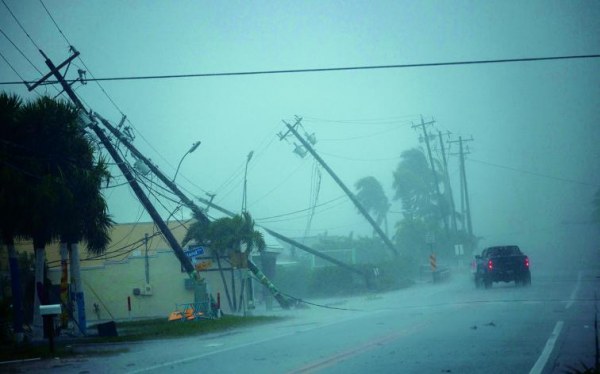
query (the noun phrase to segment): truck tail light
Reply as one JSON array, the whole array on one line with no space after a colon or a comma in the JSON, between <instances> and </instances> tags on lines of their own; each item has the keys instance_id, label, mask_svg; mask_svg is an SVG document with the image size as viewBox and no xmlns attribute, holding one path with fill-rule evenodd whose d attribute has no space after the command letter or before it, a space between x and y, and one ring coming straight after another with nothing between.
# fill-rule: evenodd
<instances>
[{"instance_id":1,"label":"truck tail light","mask_svg":"<svg viewBox=\"0 0 600 374\"><path fill-rule=\"evenodd\" d=\"M525 260L525 267L528 268L530 267L528 266L530 266L528 257L526 257Z\"/></svg>"},{"instance_id":2,"label":"truck tail light","mask_svg":"<svg viewBox=\"0 0 600 374\"><path fill-rule=\"evenodd\" d=\"M490 271L493 270L493 264L492 260L489 260L488 263L488 268Z\"/></svg>"}]
</instances>

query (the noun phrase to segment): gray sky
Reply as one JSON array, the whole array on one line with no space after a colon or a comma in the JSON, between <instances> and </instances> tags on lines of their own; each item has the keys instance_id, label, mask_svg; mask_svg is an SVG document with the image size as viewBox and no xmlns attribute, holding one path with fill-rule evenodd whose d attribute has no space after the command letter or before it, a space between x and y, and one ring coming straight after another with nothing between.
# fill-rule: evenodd
<instances>
[{"instance_id":1,"label":"gray sky","mask_svg":"<svg viewBox=\"0 0 600 374\"><path fill-rule=\"evenodd\" d=\"M104 82L103 87L136 129L135 145L170 176L190 144L199 139L203 144L184 161L176 181L197 196L216 192L215 202L233 211L241 208L244 163L249 150L256 152L248 170L248 209L259 222L290 236L303 235L307 222L307 214L270 218L309 207L313 159L295 156L292 145L278 140L276 133L285 129L281 120L293 121L294 115L304 116L304 128L318 136L317 150L349 187L362 177L374 175L392 198L392 173L403 150L421 145L410 121L436 118L436 129L472 138L467 164L475 234L485 237L483 244L525 240L529 246L545 246L554 239L553 233L589 219L591 198L600 184L600 59L283 75ZM451 1L330 2L78 1L43 1L95 77L199 73L413 63L590 54L600 53L600 1ZM38 45L57 63L68 57L67 45L38 1L5 0ZM371 234L371 228L345 197L318 208L310 234ZM111 212L118 222L136 222L142 209L127 186L106 190ZM2 4L0 8L0 27L45 74L44 61ZM93 82L78 88L77 93L96 111L117 124L121 115ZM0 50L26 80L40 77L4 37L0 37ZM344 194L324 171L318 203L324 203ZM0 60L0 81L19 80L4 61ZM458 159L450 157L450 169L456 192L458 188ZM30 97L20 85L2 88ZM400 212L400 204L395 201L391 211ZM392 212L390 224L402 216ZM171 210L177 205L161 200Z\"/></svg>"}]
</instances>

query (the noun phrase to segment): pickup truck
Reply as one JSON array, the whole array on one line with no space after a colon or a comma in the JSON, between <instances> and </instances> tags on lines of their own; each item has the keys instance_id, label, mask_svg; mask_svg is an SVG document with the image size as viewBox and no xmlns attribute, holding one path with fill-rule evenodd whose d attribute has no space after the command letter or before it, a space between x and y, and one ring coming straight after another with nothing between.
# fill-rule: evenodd
<instances>
[{"instance_id":1,"label":"pickup truck","mask_svg":"<svg viewBox=\"0 0 600 374\"><path fill-rule=\"evenodd\" d=\"M514 245L508 245L504 246L499 246L489 247L483 250L481 255L475 256L475 260L473 265L475 286L478 288L483 287L490 288L494 282L509 282L514 281L517 286L527 286L531 284L531 279L529 259L526 255L522 253L518 246Z\"/></svg>"}]
</instances>

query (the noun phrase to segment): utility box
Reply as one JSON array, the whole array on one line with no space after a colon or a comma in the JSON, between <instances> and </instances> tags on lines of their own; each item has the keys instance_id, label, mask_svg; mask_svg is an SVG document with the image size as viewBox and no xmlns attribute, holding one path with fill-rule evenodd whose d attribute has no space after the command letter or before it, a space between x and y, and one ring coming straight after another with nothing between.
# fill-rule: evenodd
<instances>
[{"instance_id":1,"label":"utility box","mask_svg":"<svg viewBox=\"0 0 600 374\"><path fill-rule=\"evenodd\" d=\"M108 322L96 325L98 333L98 336L103 337L113 337L118 336L117 328L116 327L116 323L113 321L109 321L111 322Z\"/></svg>"},{"instance_id":2,"label":"utility box","mask_svg":"<svg viewBox=\"0 0 600 374\"><path fill-rule=\"evenodd\" d=\"M42 316L49 315L57 315L61 314L62 310L60 304L50 304L48 305L40 305L40 313Z\"/></svg>"},{"instance_id":3,"label":"utility box","mask_svg":"<svg viewBox=\"0 0 600 374\"><path fill-rule=\"evenodd\" d=\"M151 284L146 283L141 289L141 295L144 296L152 296L153 294L153 288Z\"/></svg>"}]
</instances>

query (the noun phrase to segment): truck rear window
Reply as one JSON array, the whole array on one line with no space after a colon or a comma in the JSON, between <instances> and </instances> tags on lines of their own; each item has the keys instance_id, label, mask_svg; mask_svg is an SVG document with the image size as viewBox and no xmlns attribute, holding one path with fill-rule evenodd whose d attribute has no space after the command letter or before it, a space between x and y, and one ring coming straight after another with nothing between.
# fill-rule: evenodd
<instances>
[{"instance_id":1,"label":"truck rear window","mask_svg":"<svg viewBox=\"0 0 600 374\"><path fill-rule=\"evenodd\" d=\"M496 247L488 248L487 251L487 255L490 257L500 257L504 256L521 255L521 252L518 246L503 246L501 247Z\"/></svg>"}]
</instances>

